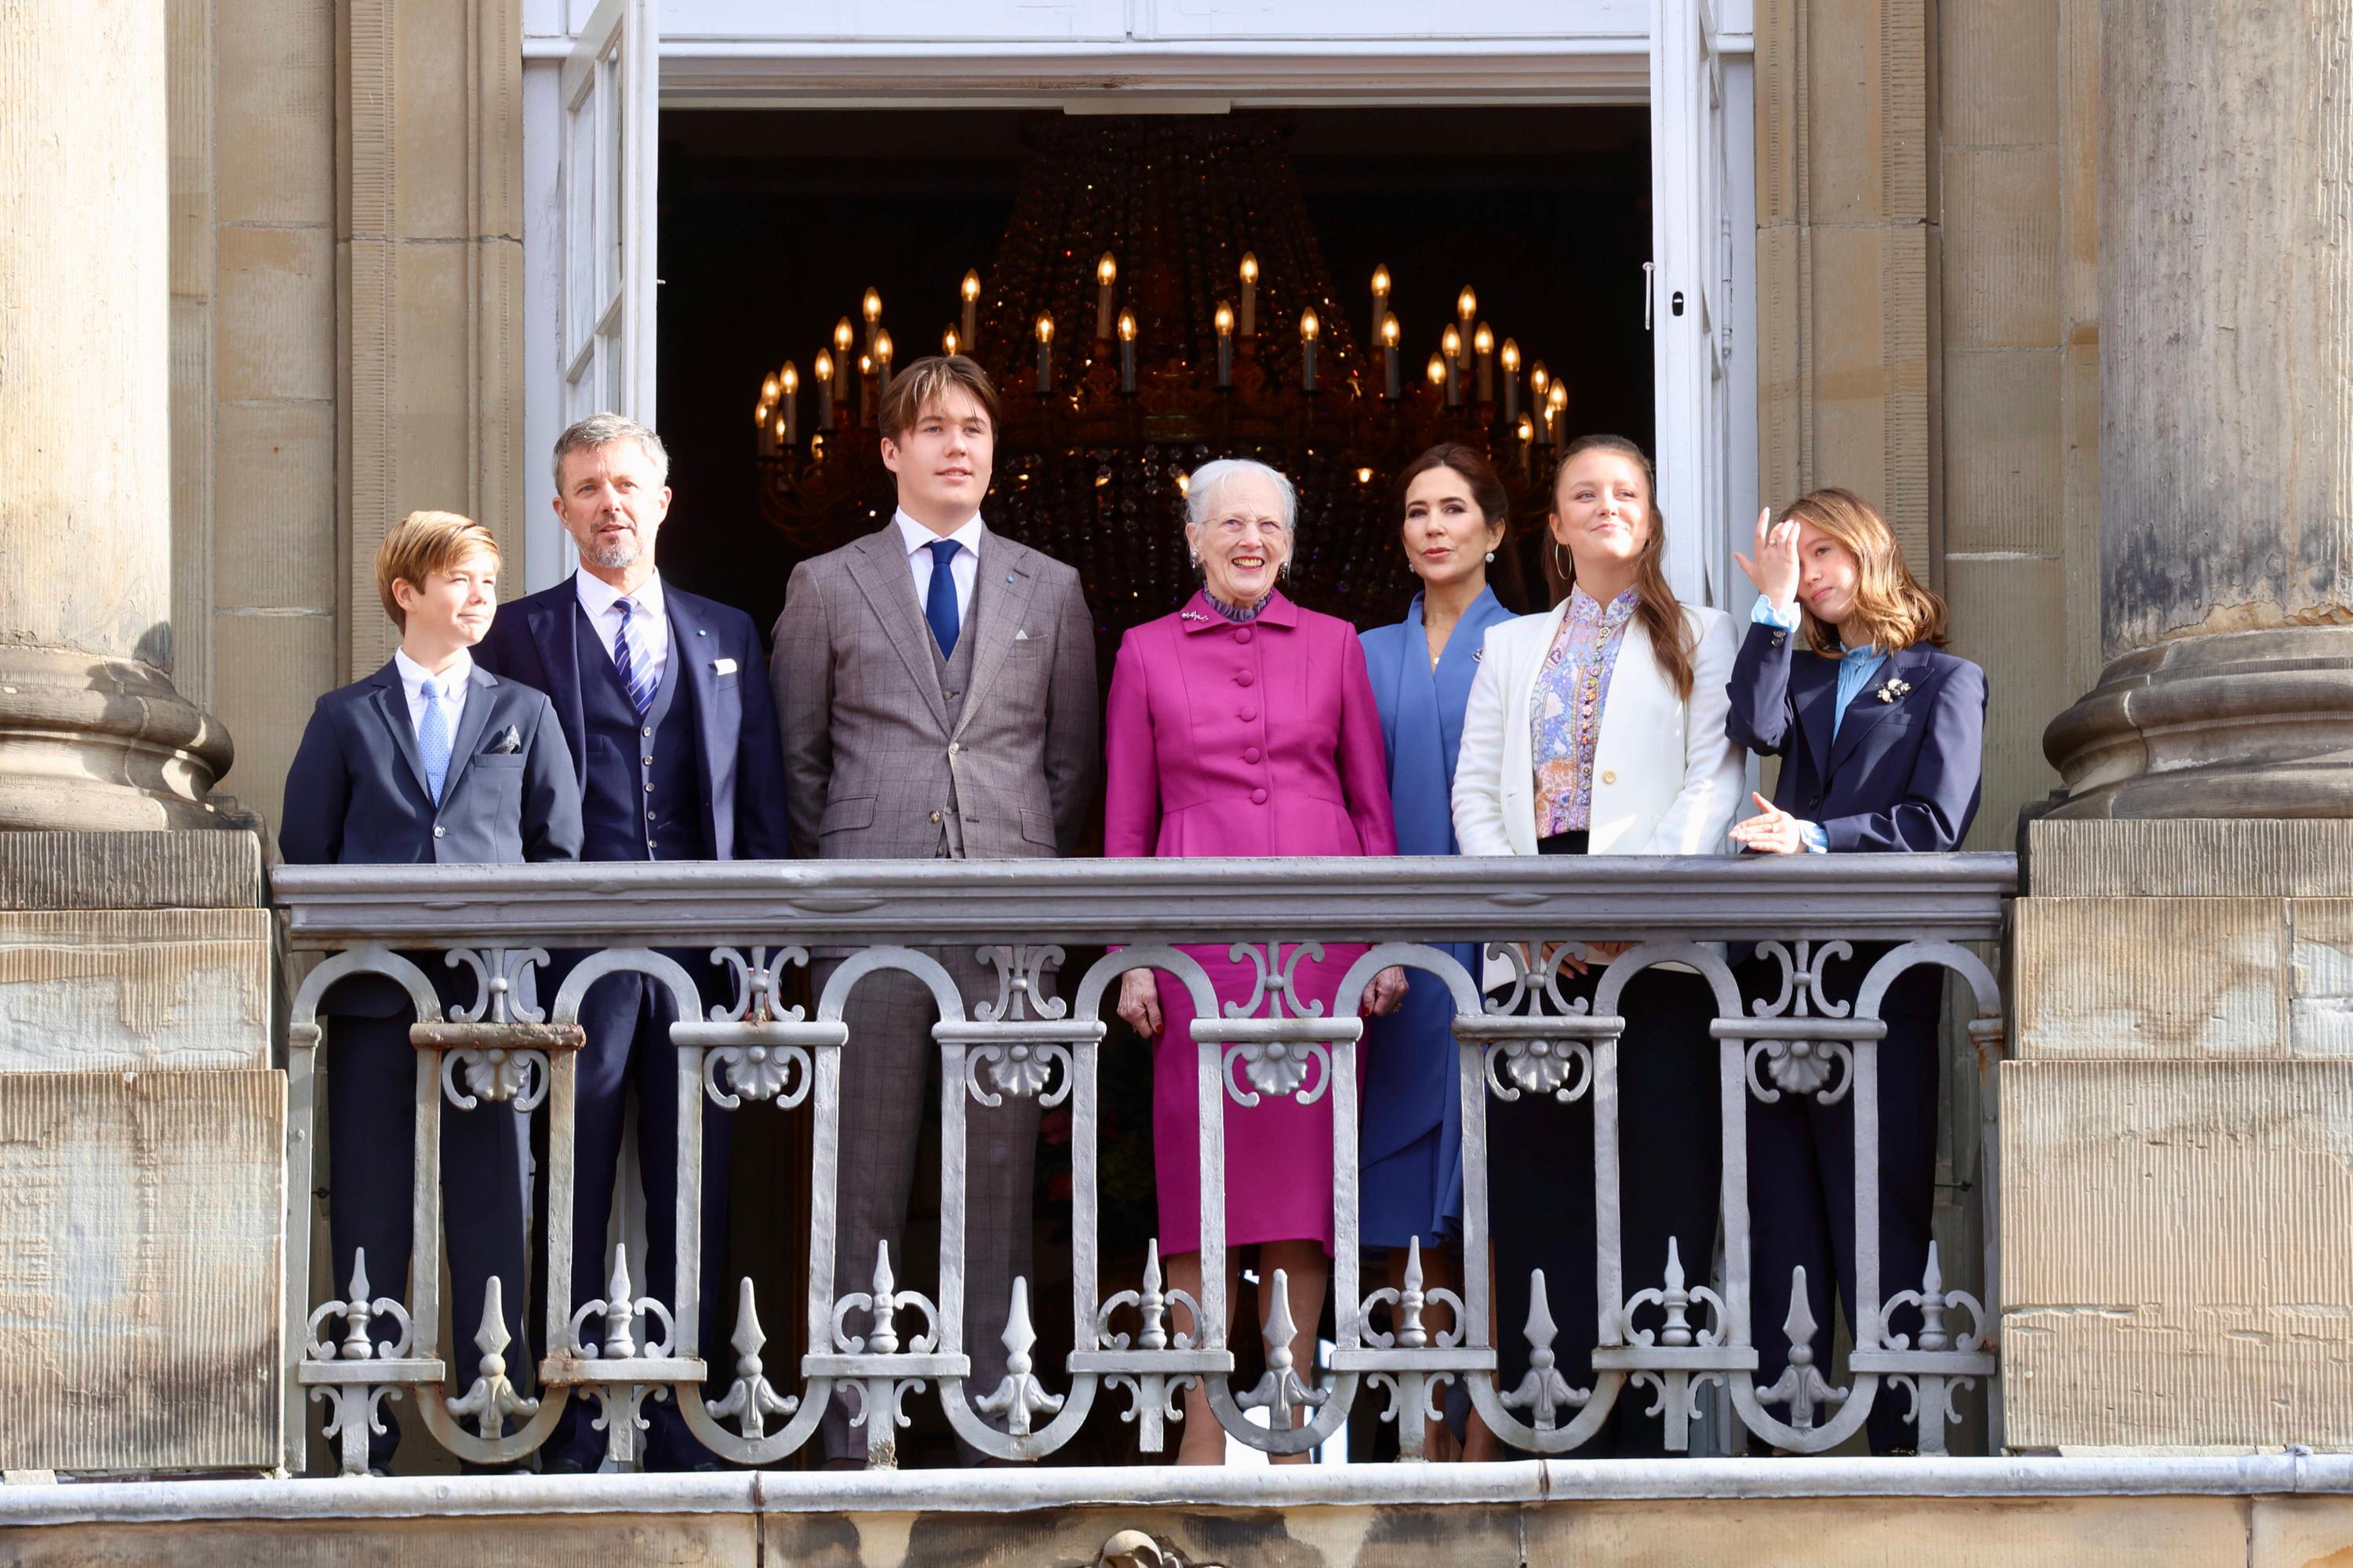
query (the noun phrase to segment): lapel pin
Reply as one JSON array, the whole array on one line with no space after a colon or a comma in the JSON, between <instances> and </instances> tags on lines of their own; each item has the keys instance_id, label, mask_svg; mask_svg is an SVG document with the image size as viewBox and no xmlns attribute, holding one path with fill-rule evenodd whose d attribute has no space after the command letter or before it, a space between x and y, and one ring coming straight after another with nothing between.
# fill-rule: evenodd
<instances>
[{"instance_id":1,"label":"lapel pin","mask_svg":"<svg viewBox=\"0 0 2353 1568\"><path fill-rule=\"evenodd\" d=\"M1912 688L1909 683L1897 677L1891 677L1876 693L1878 700L1883 704L1891 704L1908 693Z\"/></svg>"}]
</instances>

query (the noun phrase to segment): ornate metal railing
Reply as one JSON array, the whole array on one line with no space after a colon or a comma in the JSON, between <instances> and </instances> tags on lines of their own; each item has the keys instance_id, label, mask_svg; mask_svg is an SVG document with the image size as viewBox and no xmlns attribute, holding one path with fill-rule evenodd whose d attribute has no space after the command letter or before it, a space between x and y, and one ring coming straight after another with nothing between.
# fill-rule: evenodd
<instances>
[{"instance_id":1,"label":"ornate metal railing","mask_svg":"<svg viewBox=\"0 0 2353 1568\"><path fill-rule=\"evenodd\" d=\"M837 1398L862 1417L871 1465L892 1465L905 1397L933 1383L954 1431L983 1455L1034 1460L1069 1444L1106 1389L1124 1393L1145 1454L1161 1453L1178 1387L1197 1379L1226 1432L1272 1454L1320 1446L1375 1384L1407 1457L1418 1457L1435 1386L1461 1379L1487 1426L1523 1450L1562 1454L1588 1441L1621 1398L1644 1398L1680 1449L1712 1383L1757 1442L1809 1453L1844 1442L1892 1388L1905 1393L1920 1452L1942 1453L1956 1386L1994 1375L1987 1302L1925 1279L1881 1279L1875 1182L1856 1181L1856 1317L1841 1388L1806 1355L1805 1291L1793 1290L1788 1371L1761 1388L1751 1293L1746 1097L1809 1093L1852 1103L1857 1171L1876 1170L1879 1005L1898 973L1922 964L1955 971L1983 1059L1998 1057L2003 1021L1995 977L1966 944L1999 940L2016 865L2008 854L1757 859L914 862L281 869L274 885L295 948L333 951L302 982L290 1021L289 1467L302 1469L305 1393L327 1404L344 1470L361 1470L379 1400L406 1391L436 1439L465 1460L509 1464L543 1443L568 1399L598 1400L617 1454L649 1393L667 1389L698 1438L728 1461L764 1466L801 1448ZM1463 1279L1447 1327L1430 1323L1423 1279L1366 1294L1353 1246L1335 1258L1335 1342L1320 1389L1287 1355L1293 1329L1275 1287L1264 1379L1242 1390L1226 1329L1222 1115L1199 1117L1201 1299L1173 1290L1150 1255L1137 1278L1104 1280L1098 1255L1098 1065L1120 973L1148 963L1191 991L1202 1107L1282 1094L1332 1104L1335 1234L1357 1234L1357 1002L1377 971L1397 964L1439 975L1455 998L1464 1171ZM605 1299L574 1303L570 1225L554 1223L542 1241L545 1347L533 1399L518 1387L496 1293L480 1314L479 1377L453 1392L441 1351L439 1119L499 1103L546 1107L549 1213L571 1213L575 1063L582 997L598 977L634 969L670 989L678 1011L676 1300L638 1299L619 1257ZM409 1300L374 1298L363 1270L337 1300L307 1300L315 1054L334 1045L318 1013L332 983L360 971L392 976L416 1001L417 1122ZM834 1213L845 1001L863 979L893 969L923 979L941 1010L941 1264L934 1298L904 1285L878 1255L870 1289L836 1297ZM1720 1053L1722 1276L1672 1255L1662 1278L1626 1279L1620 1247L1617 1000L1634 973L1667 962L1697 971L1714 990ZM1542 1279L1532 1282L1530 1374L1517 1388L1498 1387L1487 1213L1486 1106L1526 1092L1593 1101L1599 1331L1589 1389L1559 1374ZM1026 1279L1007 1302L1008 1373L994 1389L966 1388L964 1170L967 1107L1012 1095L1068 1104L1071 1125L1071 1350L1060 1366L1038 1365ZM738 1288L727 1393L705 1398L709 1360L698 1339L703 1104L752 1121L762 1106L812 1109L805 1354L795 1370L770 1364L749 1277ZM1285 1001L1285 980L1303 944L1367 944L1328 1010ZM1603 969L1589 1004L1561 997L1559 964L1520 962L1565 940L1634 942ZM1851 1009L1816 993L1823 956L1855 941L1898 944L1873 965ZM1221 1008L1184 943L1225 945L1261 976L1248 1004ZM999 997L971 1011L929 948L973 950L998 969ZM1781 969L1780 994L1744 1000L1717 943L1748 941ZM1440 942L1501 943L1514 978L1491 1000ZM851 950L807 1008L786 1005L788 972L818 947ZM445 1015L417 949L471 973L476 1000ZM1036 985L1042 967L1073 948L1111 948L1057 1000ZM733 994L711 998L660 948L712 951ZM531 983L562 949L589 950L542 1006ZM1906 1303L1921 1315L1916 1335L1893 1333L1889 1315ZM1661 1330L1633 1328L1645 1303L1663 1312ZM388 1315L398 1336L373 1343L372 1324Z\"/></svg>"}]
</instances>

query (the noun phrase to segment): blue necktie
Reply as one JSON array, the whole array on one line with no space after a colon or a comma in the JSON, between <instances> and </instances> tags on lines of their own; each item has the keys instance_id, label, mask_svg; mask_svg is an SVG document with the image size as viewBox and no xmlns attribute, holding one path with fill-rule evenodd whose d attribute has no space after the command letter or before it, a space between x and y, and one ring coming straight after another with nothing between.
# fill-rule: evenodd
<instances>
[{"instance_id":1,"label":"blue necktie","mask_svg":"<svg viewBox=\"0 0 2353 1568\"><path fill-rule=\"evenodd\" d=\"M959 633L960 627L956 591L951 566L961 546L953 539L936 539L925 546L933 555L933 569L926 599L925 616L944 657L952 656Z\"/></svg>"},{"instance_id":2,"label":"blue necktie","mask_svg":"<svg viewBox=\"0 0 2353 1568\"><path fill-rule=\"evenodd\" d=\"M437 809L441 802L446 777L451 756L451 735L448 716L438 700L440 694L432 680L421 681L419 688L423 709L417 737L429 792Z\"/></svg>"},{"instance_id":3,"label":"blue necktie","mask_svg":"<svg viewBox=\"0 0 2353 1568\"><path fill-rule=\"evenodd\" d=\"M638 715L642 718L649 711L654 694L649 669L642 672L637 666L628 640L628 628L633 610L633 601L626 597L615 601L613 609L619 618L615 635L613 655L617 670L628 696Z\"/></svg>"}]
</instances>

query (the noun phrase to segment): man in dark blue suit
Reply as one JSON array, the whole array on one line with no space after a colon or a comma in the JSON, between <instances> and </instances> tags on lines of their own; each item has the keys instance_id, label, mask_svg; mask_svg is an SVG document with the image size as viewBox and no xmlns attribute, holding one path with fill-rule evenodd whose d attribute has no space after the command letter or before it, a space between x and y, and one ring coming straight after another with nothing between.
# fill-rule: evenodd
<instances>
[{"instance_id":1,"label":"man in dark blue suit","mask_svg":"<svg viewBox=\"0 0 2353 1568\"><path fill-rule=\"evenodd\" d=\"M582 836L577 782L554 712L544 694L480 669L468 653L493 621L498 549L487 528L454 514L415 513L386 534L375 570L385 611L402 630L402 648L376 673L320 699L288 776L280 844L287 863L362 864L512 863L576 859ZM405 1299L411 1250L417 1054L408 1039L415 1007L406 990L388 979L362 977L332 988L326 1007L332 1253L336 1287L351 1283L355 1253L364 1249L374 1291ZM471 1386L479 1356L473 1340L490 1277L499 1277L514 1366L527 1366L522 1117L511 1106L484 1101L470 1111L442 1111L442 1170L455 1333L449 1342L460 1388ZM476 1001L470 970L451 971L432 954L417 955L447 1006ZM400 1434L390 1411L370 1442L371 1468L386 1468ZM391 1323L378 1320L378 1339L390 1340Z\"/></svg>"},{"instance_id":2,"label":"man in dark blue suit","mask_svg":"<svg viewBox=\"0 0 2353 1568\"><path fill-rule=\"evenodd\" d=\"M670 504L667 451L653 430L615 414L596 414L566 429L555 445L556 512L577 546L581 567L572 578L516 603L482 644L482 663L549 694L576 763L587 861L780 859L787 853L781 751L758 634L744 612L665 585L655 566L656 538ZM607 1240L628 1088L636 1085L647 1234L645 1294L674 1304L677 1050L668 1036L676 1013L667 991L646 976L620 973L592 987L580 1012L587 1041L578 1064L572 1300L603 1298L610 1266ZM706 1107L702 1186L702 1345L708 1348L725 1228L727 1121ZM698 1467L712 1462L670 1402L649 1404L648 1468ZM575 1399L543 1456L551 1470L595 1470L606 1438L591 1428L595 1402ZM706 954L676 954L709 991Z\"/></svg>"}]
</instances>

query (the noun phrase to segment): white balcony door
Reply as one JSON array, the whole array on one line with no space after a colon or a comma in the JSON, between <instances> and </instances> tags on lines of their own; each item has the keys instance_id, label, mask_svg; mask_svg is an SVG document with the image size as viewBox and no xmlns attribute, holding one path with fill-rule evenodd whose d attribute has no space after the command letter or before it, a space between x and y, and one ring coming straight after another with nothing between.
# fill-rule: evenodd
<instances>
[{"instance_id":1,"label":"white balcony door","mask_svg":"<svg viewBox=\"0 0 2353 1568\"><path fill-rule=\"evenodd\" d=\"M1754 377L1754 367L1734 363L1750 349L1735 339L1735 283L1741 270L1735 242L1727 82L1711 0L1653 0L1652 47L1650 54L1653 198L1653 270L1648 285L1655 372L1660 503L1668 524L1668 575L1679 596L1690 601L1727 607L1736 598L1727 556L1740 519L1734 515L1735 482L1753 463L1735 459L1736 410L1741 401L1736 373Z\"/></svg>"},{"instance_id":2,"label":"white balcony door","mask_svg":"<svg viewBox=\"0 0 2353 1568\"><path fill-rule=\"evenodd\" d=\"M563 234L561 373L564 422L606 409L650 424L655 421L656 198L659 68L654 0L601 0L572 46L562 75L563 127L559 175Z\"/></svg>"}]
</instances>

